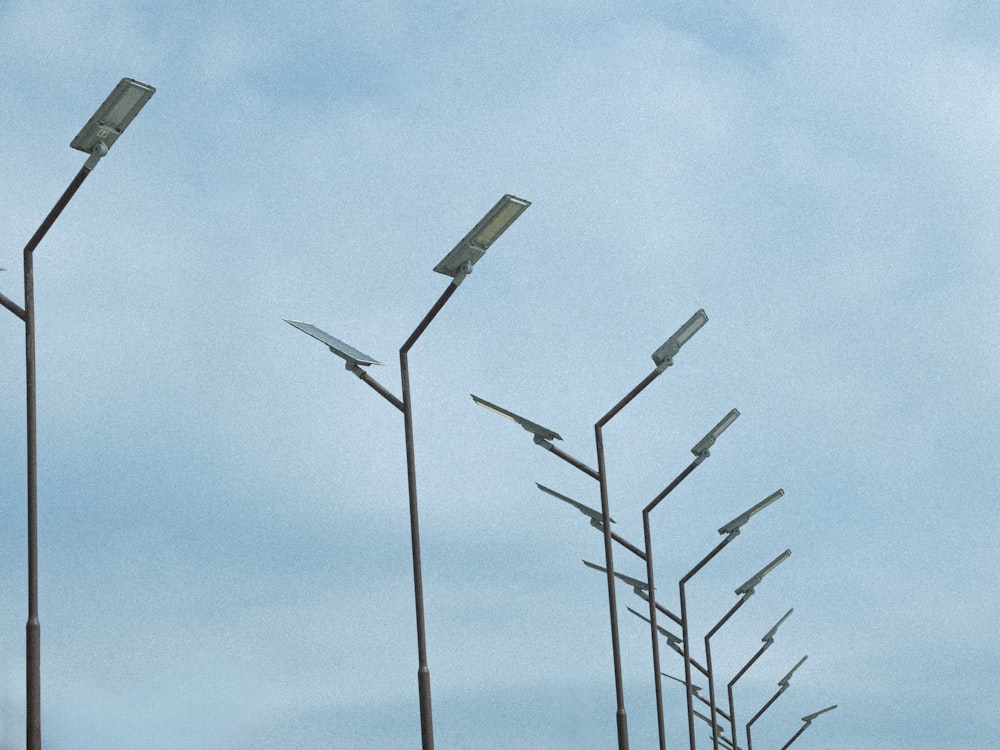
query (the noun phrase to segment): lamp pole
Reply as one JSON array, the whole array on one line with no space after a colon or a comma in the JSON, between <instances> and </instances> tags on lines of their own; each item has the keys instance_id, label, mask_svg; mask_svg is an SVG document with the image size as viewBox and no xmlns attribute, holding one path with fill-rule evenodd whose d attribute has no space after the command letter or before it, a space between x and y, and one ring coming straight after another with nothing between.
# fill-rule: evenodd
<instances>
[{"instance_id":1,"label":"lamp pole","mask_svg":"<svg viewBox=\"0 0 1000 750\"><path fill-rule=\"evenodd\" d=\"M655 591L650 520L651 511L711 454L709 450L715 441L739 416L738 410L732 409L692 450L696 457L666 488L643 509L642 515L644 535L644 550L648 581L651 592ZM651 594L649 604L649 617L652 645L652 655L660 746L660 750L665 750L665 733L662 694L662 686L657 631L655 595Z\"/></svg>"},{"instance_id":2,"label":"lamp pole","mask_svg":"<svg viewBox=\"0 0 1000 750\"><path fill-rule=\"evenodd\" d=\"M789 609L782 617L762 638L763 645L758 650L733 678L727 685L727 691L730 715L731 735L735 743L737 733L737 725L734 698L734 687L736 683L774 642L774 637L781 624L793 613L793 609Z\"/></svg>"},{"instance_id":3,"label":"lamp pole","mask_svg":"<svg viewBox=\"0 0 1000 750\"><path fill-rule=\"evenodd\" d=\"M752 744L751 727L782 694L787 690L790 685L790 680L795 671L807 660L808 656L806 655L778 682L779 688L775 693L751 719L746 723L747 750L752 750Z\"/></svg>"},{"instance_id":4,"label":"lamp pole","mask_svg":"<svg viewBox=\"0 0 1000 750\"><path fill-rule=\"evenodd\" d=\"M489 247L518 217L531 203L508 194L503 197L433 270L452 277L452 281L399 350L401 385L401 398L397 398L364 370L366 366L380 363L311 324L285 319L288 323L326 344L332 352L346 360L346 367L403 413L407 477L418 658L418 687L422 750L434 749L430 673L427 660L417 488L415 472L415 454L408 358L409 351Z\"/></svg>"},{"instance_id":5,"label":"lamp pole","mask_svg":"<svg viewBox=\"0 0 1000 750\"><path fill-rule=\"evenodd\" d=\"M34 287L33 252L85 180L131 121L155 92L154 87L124 77L71 143L71 147L89 154L88 159L25 246L23 252L24 308L0 293L0 304L21 319L25 326L25 362L26 384L28 577L28 618L26 626L26 733L28 750L41 750L40 684L40 625L38 607L37 473L37 426Z\"/></svg>"}]
</instances>

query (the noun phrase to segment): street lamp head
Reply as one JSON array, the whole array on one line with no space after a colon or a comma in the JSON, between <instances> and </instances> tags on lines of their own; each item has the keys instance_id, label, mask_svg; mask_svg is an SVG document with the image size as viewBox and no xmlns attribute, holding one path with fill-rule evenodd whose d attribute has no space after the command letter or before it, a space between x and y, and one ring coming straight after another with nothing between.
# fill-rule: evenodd
<instances>
[{"instance_id":1,"label":"street lamp head","mask_svg":"<svg viewBox=\"0 0 1000 750\"><path fill-rule=\"evenodd\" d=\"M497 203L469 233L435 266L434 271L454 278L456 286L472 270L472 266L481 258L493 243L520 215L530 205L529 201L507 194L500 199Z\"/></svg>"},{"instance_id":2,"label":"street lamp head","mask_svg":"<svg viewBox=\"0 0 1000 750\"><path fill-rule=\"evenodd\" d=\"M381 363L347 344L312 324L288 319L283 319L288 323L321 342L327 346L331 352L342 358L346 361L346 368L353 371L360 366L377 365Z\"/></svg>"},{"instance_id":3,"label":"street lamp head","mask_svg":"<svg viewBox=\"0 0 1000 750\"><path fill-rule=\"evenodd\" d=\"M700 309L663 344L652 354L652 358L658 369L662 371L673 364L673 358L685 343L709 320L704 310Z\"/></svg>"},{"instance_id":4,"label":"street lamp head","mask_svg":"<svg viewBox=\"0 0 1000 750\"><path fill-rule=\"evenodd\" d=\"M616 571L613 575L618 578L633 588L634 592L641 598L648 601L649 593L649 587L648 583L639 580ZM607 573L607 568L601 566L586 560L581 561L588 567L602 572Z\"/></svg>"},{"instance_id":5,"label":"street lamp head","mask_svg":"<svg viewBox=\"0 0 1000 750\"><path fill-rule=\"evenodd\" d=\"M802 716L802 721L809 723L817 717L822 714L833 710L837 708L837 704L833 705L816 712L803 717Z\"/></svg>"},{"instance_id":6,"label":"street lamp head","mask_svg":"<svg viewBox=\"0 0 1000 750\"><path fill-rule=\"evenodd\" d=\"M709 450L714 444L717 439L740 415L739 411L734 408L703 438L692 448L692 452L699 460L703 460L709 456Z\"/></svg>"},{"instance_id":7,"label":"street lamp head","mask_svg":"<svg viewBox=\"0 0 1000 750\"><path fill-rule=\"evenodd\" d=\"M470 394L475 403L485 408L509 419L520 425L526 430L534 435L535 442L540 445L551 445L549 441L556 439L563 439L557 433L522 417L514 413L480 398L473 394Z\"/></svg>"},{"instance_id":8,"label":"street lamp head","mask_svg":"<svg viewBox=\"0 0 1000 750\"><path fill-rule=\"evenodd\" d=\"M748 522L751 517L768 506L785 494L781 488L774 493L725 525L719 529L719 534L738 534L741 526Z\"/></svg>"},{"instance_id":9,"label":"street lamp head","mask_svg":"<svg viewBox=\"0 0 1000 750\"><path fill-rule=\"evenodd\" d=\"M91 170L98 159L104 156L125 129L155 92L155 88L130 78L123 78L71 143L71 147L91 155L87 163Z\"/></svg>"},{"instance_id":10,"label":"street lamp head","mask_svg":"<svg viewBox=\"0 0 1000 750\"><path fill-rule=\"evenodd\" d=\"M788 688L790 680L795 671L807 660L808 656L806 655L780 680L778 681L778 685L784 688Z\"/></svg>"},{"instance_id":11,"label":"street lamp head","mask_svg":"<svg viewBox=\"0 0 1000 750\"><path fill-rule=\"evenodd\" d=\"M790 608L768 632L763 636L761 640L769 645L773 642L774 637L778 629L782 624L793 612L793 608Z\"/></svg>"},{"instance_id":12,"label":"street lamp head","mask_svg":"<svg viewBox=\"0 0 1000 750\"><path fill-rule=\"evenodd\" d=\"M559 499L576 508L590 519L590 523L599 530L603 531L604 526L602 513L568 497L536 482L536 486L542 491ZM614 519L609 518L610 523L615 523Z\"/></svg>"},{"instance_id":13,"label":"street lamp head","mask_svg":"<svg viewBox=\"0 0 1000 750\"><path fill-rule=\"evenodd\" d=\"M681 647L683 643L682 639L669 631L665 628L657 624L657 631L666 638L669 647L683 655L683 651ZM627 607L628 610L648 624L651 624L651 620L647 617L630 607ZM665 675L669 677L671 675Z\"/></svg>"},{"instance_id":14,"label":"street lamp head","mask_svg":"<svg viewBox=\"0 0 1000 750\"><path fill-rule=\"evenodd\" d=\"M754 593L754 589L763 579L768 574L782 562L790 556L791 550L786 550L742 585L735 590L735 594L748 597Z\"/></svg>"}]
</instances>

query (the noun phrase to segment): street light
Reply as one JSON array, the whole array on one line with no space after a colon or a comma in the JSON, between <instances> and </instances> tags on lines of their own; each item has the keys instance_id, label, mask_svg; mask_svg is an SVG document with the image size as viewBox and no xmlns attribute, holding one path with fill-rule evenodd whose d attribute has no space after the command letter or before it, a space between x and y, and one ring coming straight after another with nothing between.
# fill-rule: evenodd
<instances>
[{"instance_id":1,"label":"street light","mask_svg":"<svg viewBox=\"0 0 1000 750\"><path fill-rule=\"evenodd\" d=\"M506 194L436 267L435 271L453 277L453 281L427 313L399 350L401 387L401 397L396 397L369 374L364 368L379 362L310 323L285 319L290 324L326 345L330 351L345 360L347 368L403 413L407 475L418 655L418 684L422 749L430 750L434 748L430 675L427 664L417 490L415 472L415 454L408 360L409 351L484 253L528 206L531 202Z\"/></svg>"},{"instance_id":2,"label":"street light","mask_svg":"<svg viewBox=\"0 0 1000 750\"><path fill-rule=\"evenodd\" d=\"M658 368L665 369L673 364L673 358L684 344L709 320L704 310L700 309L660 347L651 356Z\"/></svg>"},{"instance_id":3,"label":"street light","mask_svg":"<svg viewBox=\"0 0 1000 750\"><path fill-rule=\"evenodd\" d=\"M709 453L709 449L727 428L740 416L740 412L734 408L703 438L692 448L691 452L700 459L708 458Z\"/></svg>"},{"instance_id":4,"label":"street light","mask_svg":"<svg viewBox=\"0 0 1000 750\"><path fill-rule=\"evenodd\" d=\"M790 679L797 669L807 660L808 656L806 655L783 677L778 681L779 689L774 694L752 718L746 723L747 750L752 750L752 744L751 727L763 714L790 686Z\"/></svg>"},{"instance_id":5,"label":"street light","mask_svg":"<svg viewBox=\"0 0 1000 750\"><path fill-rule=\"evenodd\" d=\"M785 750L810 726L812 721L821 714L831 711L837 708L837 704L835 704L826 708L806 716L802 717L803 725L789 740L780 750Z\"/></svg>"},{"instance_id":6,"label":"street light","mask_svg":"<svg viewBox=\"0 0 1000 750\"><path fill-rule=\"evenodd\" d=\"M763 579L781 563L791 555L791 550L786 550L757 573L737 588L734 593L741 596L745 599L753 594L756 586L760 584Z\"/></svg>"},{"instance_id":7,"label":"street light","mask_svg":"<svg viewBox=\"0 0 1000 750\"><path fill-rule=\"evenodd\" d=\"M24 304L23 308L1 293L0 304L25 323L25 337L27 444L28 605L28 621L26 627L26 714L28 750L41 750L40 687L40 624L38 616L37 539L37 428L34 291L33 278L33 252L87 177L155 91L153 87L124 77L70 145L91 155L23 249Z\"/></svg>"},{"instance_id":8,"label":"street light","mask_svg":"<svg viewBox=\"0 0 1000 750\"><path fill-rule=\"evenodd\" d=\"M662 491L644 508L642 514L644 538L643 558L645 562L650 586L654 585L654 569L652 548L650 514L664 498L668 495L710 455L706 449L696 455L695 459ZM651 644L654 679L655 698L657 710L660 750L665 750L665 734L659 647L656 635L656 603L651 598L649 605L651 632ZM690 338L707 319L700 310L672 339L681 343ZM734 409L712 429L712 443L738 417L739 412ZM692 744L694 739L693 717L689 714L689 731ZM685 627L686 618L682 599L680 624ZM686 660L686 675L690 680L690 656ZM690 653L685 634L685 653ZM688 700L689 709L694 710L689 695ZM705 437L698 445L706 441Z\"/></svg>"},{"instance_id":9,"label":"street light","mask_svg":"<svg viewBox=\"0 0 1000 750\"><path fill-rule=\"evenodd\" d=\"M469 233L435 266L434 271L453 277L455 286L459 285L467 274L471 273L473 265L481 258L493 243L521 214L531 202L506 194L497 203Z\"/></svg>"},{"instance_id":10,"label":"street light","mask_svg":"<svg viewBox=\"0 0 1000 750\"><path fill-rule=\"evenodd\" d=\"M104 156L155 92L155 88L130 78L123 78L112 92L70 144L72 148L88 153L96 165L96 160Z\"/></svg>"},{"instance_id":11,"label":"street light","mask_svg":"<svg viewBox=\"0 0 1000 750\"><path fill-rule=\"evenodd\" d=\"M761 639L763 644L751 658L739 671L727 685L727 690L730 714L730 720L732 735L735 738L737 734L737 724L735 711L734 692L734 687L736 683L763 654L774 643L774 638L778 629L793 613L793 609L790 608L766 634Z\"/></svg>"},{"instance_id":12,"label":"street light","mask_svg":"<svg viewBox=\"0 0 1000 750\"><path fill-rule=\"evenodd\" d=\"M536 483L537 487L544 492L576 508L582 513L590 519L590 524L599 530L603 531L603 520L600 512L593 509L543 485ZM611 523L615 523L614 519L610 519Z\"/></svg>"},{"instance_id":13,"label":"street light","mask_svg":"<svg viewBox=\"0 0 1000 750\"><path fill-rule=\"evenodd\" d=\"M473 394L470 394L475 403L485 408L509 419L520 425L527 431L533 434L535 443L546 447L550 447L549 441L555 439L562 440L561 436L557 433L551 430L481 398Z\"/></svg>"}]
</instances>

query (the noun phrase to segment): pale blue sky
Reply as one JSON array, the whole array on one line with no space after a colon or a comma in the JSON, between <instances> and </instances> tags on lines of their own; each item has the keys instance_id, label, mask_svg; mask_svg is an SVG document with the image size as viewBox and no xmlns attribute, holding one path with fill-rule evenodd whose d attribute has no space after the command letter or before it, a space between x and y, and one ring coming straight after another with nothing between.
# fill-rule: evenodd
<instances>
[{"instance_id":1,"label":"pale blue sky","mask_svg":"<svg viewBox=\"0 0 1000 750\"><path fill-rule=\"evenodd\" d=\"M0 291L20 302L21 248L85 160L67 144L123 75L156 85L157 94L90 177L37 252L43 742L48 750L420 747L402 424L397 412L282 317L310 321L387 364L371 373L398 394L397 350L448 283L430 270L504 192L533 204L478 265L411 353L428 635L437 747L559 750L614 747L615 704L604 580L579 562L602 557L601 539L581 515L534 489L535 481L596 507L594 482L531 444L528 433L472 404L471 391L558 431L565 450L594 465L593 424L653 368L649 355L699 307L710 319L668 371L606 428L612 513L623 536L641 541L641 509L690 461L690 447L733 406L743 413L705 462L653 516L659 597L676 607L676 581L718 542L718 527L781 486L786 491L691 584L692 623L703 634L734 602L733 589L786 547L793 553L712 643L717 671L734 674L789 606L796 611L737 690L737 712L748 718L775 692L777 680L808 653L790 688L755 727L755 747L781 746L807 714L836 702L796 743L796 748L997 748L996 533L1000 303L996 299L1000 13L980 3L707 2L611 3L167 3L10 1L0 9L5 240L0 252ZM0 748L23 745L23 636L26 616L22 327L6 310L0 318L0 663ZM618 591L631 746L652 747L656 740L648 630L624 609L640 603L626 586ZM666 683L668 747L687 746L682 689ZM621 572L641 578L643 568L619 552ZM678 675L683 667L665 650L664 669Z\"/></svg>"}]
</instances>

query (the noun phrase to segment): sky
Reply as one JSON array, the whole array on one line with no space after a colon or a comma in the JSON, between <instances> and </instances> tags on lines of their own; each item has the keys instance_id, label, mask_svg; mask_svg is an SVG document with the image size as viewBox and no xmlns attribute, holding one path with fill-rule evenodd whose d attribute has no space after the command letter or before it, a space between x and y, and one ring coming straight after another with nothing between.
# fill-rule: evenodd
<instances>
[{"instance_id":1,"label":"sky","mask_svg":"<svg viewBox=\"0 0 1000 750\"><path fill-rule=\"evenodd\" d=\"M472 392L560 433L559 448L594 467L594 424L654 368L650 355L699 308L710 318L670 367L604 428L611 515L622 538L642 542L642 509L692 460L691 447L733 407L742 413L703 462L650 516L658 601L675 611L679 580L720 541L718 528L780 487L785 496L759 514L687 586L693 649L737 600L734 589L786 548L792 552L711 641L720 692L789 608L773 645L736 685L736 716L749 720L803 655L789 688L753 726L754 747L781 747L809 714L836 703L795 742L796 749L998 748L997 478L1000 304L996 295L1000 170L1000 11L978 2L564 2L173 2L9 0L0 7L3 143L1 292L22 303L21 250L86 158L67 145L122 76L155 85L157 93L90 176L36 252L42 738L46 749L420 748L416 645L402 420L395 409L283 317L311 322L382 362L369 373L399 395L398 350L450 282L431 269L506 192L532 203L478 264L410 352L428 650L436 747L572 750L616 747L615 695L605 579L580 561L603 562L603 539L575 509L536 489L536 482L597 508L597 483L470 399ZM2 311L0 344L0 749L24 746L24 625L27 620L23 340L20 320ZM655 747L656 725L649 628L625 609L645 606L624 583L617 588L625 703L632 748ZM683 686L664 680L667 747L688 747ZM615 569L643 579L644 564L619 547ZM682 660L661 645L662 671L681 676ZM706 725L698 726L698 748L711 747Z\"/></svg>"}]
</instances>

